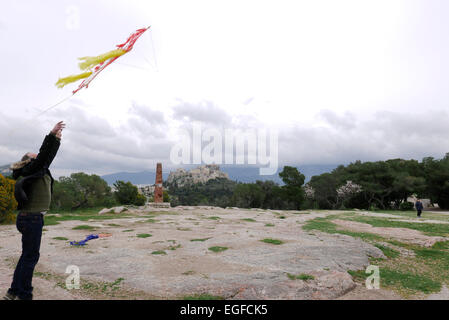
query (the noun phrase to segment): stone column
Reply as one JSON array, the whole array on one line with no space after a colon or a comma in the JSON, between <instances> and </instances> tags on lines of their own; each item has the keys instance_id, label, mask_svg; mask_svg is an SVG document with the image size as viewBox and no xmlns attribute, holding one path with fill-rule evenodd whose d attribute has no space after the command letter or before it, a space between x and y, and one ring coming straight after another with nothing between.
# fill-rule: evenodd
<instances>
[{"instance_id":1,"label":"stone column","mask_svg":"<svg viewBox=\"0 0 449 320\"><path fill-rule=\"evenodd\" d=\"M163 201L163 189L162 185L163 181L162 176L162 165L161 163L157 163L156 174L155 186L154 195L154 202L157 203L162 203Z\"/></svg>"}]
</instances>

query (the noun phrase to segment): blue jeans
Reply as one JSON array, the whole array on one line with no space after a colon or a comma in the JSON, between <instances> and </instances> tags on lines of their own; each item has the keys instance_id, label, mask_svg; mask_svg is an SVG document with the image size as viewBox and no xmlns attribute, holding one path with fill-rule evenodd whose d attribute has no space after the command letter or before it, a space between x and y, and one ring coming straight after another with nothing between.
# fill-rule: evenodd
<instances>
[{"instance_id":1,"label":"blue jeans","mask_svg":"<svg viewBox=\"0 0 449 320\"><path fill-rule=\"evenodd\" d=\"M18 230L22 235L22 253L15 270L11 287L8 292L19 297L20 299L27 300L31 300L33 297L32 276L33 278L34 269L40 257L40 247L42 234L42 230L44 225L44 219L42 214L38 213L25 215L20 212L17 217L16 225Z\"/></svg>"}]
</instances>

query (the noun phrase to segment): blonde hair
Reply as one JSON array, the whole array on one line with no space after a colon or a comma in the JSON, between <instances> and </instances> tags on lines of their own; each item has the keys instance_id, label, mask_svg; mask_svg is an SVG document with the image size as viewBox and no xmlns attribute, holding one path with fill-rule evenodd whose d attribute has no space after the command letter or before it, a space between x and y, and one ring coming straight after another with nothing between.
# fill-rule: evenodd
<instances>
[{"instance_id":1,"label":"blonde hair","mask_svg":"<svg viewBox=\"0 0 449 320\"><path fill-rule=\"evenodd\" d=\"M29 153L29 152L25 154L21 159L21 161L25 161L30 159L32 158L28 155Z\"/></svg>"}]
</instances>

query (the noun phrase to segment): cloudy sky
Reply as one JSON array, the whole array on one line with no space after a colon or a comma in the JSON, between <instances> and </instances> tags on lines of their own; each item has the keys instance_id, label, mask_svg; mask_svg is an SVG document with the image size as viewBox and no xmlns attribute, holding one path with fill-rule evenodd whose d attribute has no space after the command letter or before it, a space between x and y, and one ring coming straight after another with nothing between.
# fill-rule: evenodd
<instances>
[{"instance_id":1,"label":"cloudy sky","mask_svg":"<svg viewBox=\"0 0 449 320\"><path fill-rule=\"evenodd\" d=\"M178 1L23 0L0 2L0 69L3 75L0 81L0 165L15 161L28 151L37 151L44 136L58 120L64 120L67 124L59 154L52 167L57 176L80 171L101 174L123 171L154 170L156 162L162 161L164 168L171 168L170 150L180 140L181 130L188 130L193 123L201 123L205 128L249 130L263 128L279 132L279 165L334 164L394 158L419 159L425 156L443 157L449 150L449 43L447 39L449 28L449 2L445 0L397 0L217 1ZM41 111L69 96L77 83L58 90L54 85L59 77L78 73L77 57L106 53L136 30L150 25L152 29L143 35L130 53L120 58L97 77L90 86L59 106L37 117Z\"/></svg>"}]
</instances>

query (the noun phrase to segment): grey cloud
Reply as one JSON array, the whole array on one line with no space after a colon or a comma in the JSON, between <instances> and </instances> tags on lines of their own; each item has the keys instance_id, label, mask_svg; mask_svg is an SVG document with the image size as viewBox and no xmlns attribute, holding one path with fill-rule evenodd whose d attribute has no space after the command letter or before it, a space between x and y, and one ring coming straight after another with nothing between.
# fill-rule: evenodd
<instances>
[{"instance_id":1,"label":"grey cloud","mask_svg":"<svg viewBox=\"0 0 449 320\"><path fill-rule=\"evenodd\" d=\"M66 119L67 127L63 134L63 138L59 153L53 164L53 168L63 170L68 169L77 171L94 172L113 172L119 170L140 170L154 167L151 163L168 158L173 141L168 140L161 132L161 128L154 128L147 123L142 129L134 123L140 119L130 118L123 126L116 128L112 127L106 120L90 115L80 107L72 106L67 110L56 110L46 115L46 121L36 120L25 130L14 130L12 135L8 138L8 133L19 120L10 116L0 117L0 161L2 165L17 161L26 151L33 151L37 152L45 135L59 119Z\"/></svg>"},{"instance_id":2,"label":"grey cloud","mask_svg":"<svg viewBox=\"0 0 449 320\"><path fill-rule=\"evenodd\" d=\"M26 152L38 149L44 136L55 122L64 114L66 119L70 118L70 122L64 134L60 151L53 165L54 169L64 171L69 170L91 172L100 174L121 171L138 171L153 168L157 161L163 162L165 167L169 167L171 163L169 159L170 151L177 137L169 137L164 131L176 124L167 121L159 125L151 125L147 120L132 113L130 118L120 127L113 127L105 120L89 116L84 109L73 106L65 111L59 110L47 115L45 120L36 121L26 126L18 125L20 121L9 114L4 114L0 119L0 166L15 161ZM352 117L349 124L345 118L347 114L324 113L330 123L335 123L331 127L293 126L279 128L279 160L280 166L287 164L344 164L357 160L368 161L383 160L392 158L421 159L426 156L442 157L449 149L449 126L449 113L442 110L431 113L401 113L385 111L376 113L367 118ZM250 116L229 117L228 128L248 129L263 128L265 124ZM203 127L220 128L222 124L217 120L218 125L209 122ZM188 128L191 122L187 121L180 124L180 128ZM10 137L7 133L13 128L18 128ZM316 117L323 117L322 111ZM145 109L141 112L151 112Z\"/></svg>"},{"instance_id":3,"label":"grey cloud","mask_svg":"<svg viewBox=\"0 0 449 320\"><path fill-rule=\"evenodd\" d=\"M352 113L348 112L346 112L342 115L341 116L330 110L326 109L325 110L321 110L317 116L317 117L322 119L332 126L337 129L353 129L355 126L355 121L356 121L355 117Z\"/></svg>"},{"instance_id":4,"label":"grey cloud","mask_svg":"<svg viewBox=\"0 0 449 320\"><path fill-rule=\"evenodd\" d=\"M150 108L146 106L135 104L134 103L130 110L130 114L135 115L153 125L163 125L167 122L165 122L165 118L163 112L155 110L153 110Z\"/></svg>"},{"instance_id":5,"label":"grey cloud","mask_svg":"<svg viewBox=\"0 0 449 320\"><path fill-rule=\"evenodd\" d=\"M166 137L167 127L168 126L163 112L157 110L153 110L146 106L141 105L133 104L129 111L130 117L127 123L130 125L130 129L137 133L143 139L162 139Z\"/></svg>"},{"instance_id":6,"label":"grey cloud","mask_svg":"<svg viewBox=\"0 0 449 320\"><path fill-rule=\"evenodd\" d=\"M398 113L385 111L374 114L369 120L356 120L351 130L330 128L296 127L281 130L279 138L279 156L281 162L293 164L331 164L348 163L357 160L367 161L384 160L394 158L416 159L420 160L426 156L443 157L445 153L449 151L449 126L449 114L444 111L433 113Z\"/></svg>"},{"instance_id":7,"label":"grey cloud","mask_svg":"<svg viewBox=\"0 0 449 320\"><path fill-rule=\"evenodd\" d=\"M173 118L177 120L186 121L197 121L208 124L222 125L226 125L231 122L232 118L227 112L213 104L212 102L208 101L203 101L197 104L193 104L186 102L181 101L179 105L173 107Z\"/></svg>"}]
</instances>

